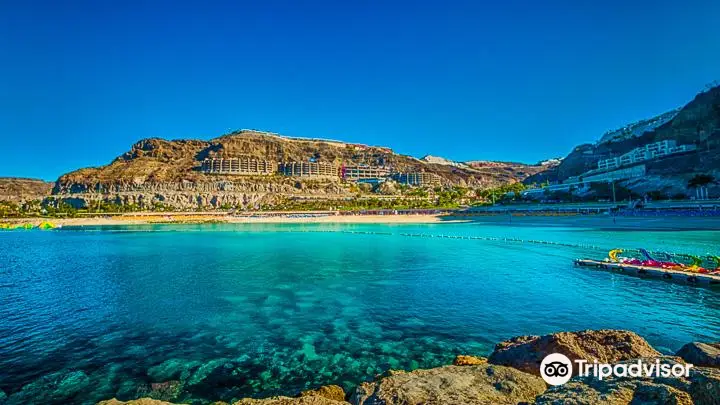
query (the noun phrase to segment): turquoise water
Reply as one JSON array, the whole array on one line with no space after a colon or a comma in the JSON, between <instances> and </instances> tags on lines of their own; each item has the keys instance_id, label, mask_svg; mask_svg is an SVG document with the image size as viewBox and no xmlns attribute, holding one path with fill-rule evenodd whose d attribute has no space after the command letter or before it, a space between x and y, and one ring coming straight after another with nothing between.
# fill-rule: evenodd
<instances>
[{"instance_id":1,"label":"turquoise water","mask_svg":"<svg viewBox=\"0 0 720 405\"><path fill-rule=\"evenodd\" d=\"M150 395L165 399L203 402L252 396L293 395L305 388L334 383L349 388L388 369L425 368L449 363L457 353L488 355L495 343L513 336L592 328L621 328L635 330L661 351L672 352L688 341L720 339L720 291L580 269L572 266L572 258L603 256L609 248L643 246L650 249L699 253L718 252L719 231L649 232L473 223L418 225L175 225L0 233L0 387L10 403L89 403L113 397L124 399ZM443 235L547 241L560 245L439 237Z\"/></svg>"}]
</instances>

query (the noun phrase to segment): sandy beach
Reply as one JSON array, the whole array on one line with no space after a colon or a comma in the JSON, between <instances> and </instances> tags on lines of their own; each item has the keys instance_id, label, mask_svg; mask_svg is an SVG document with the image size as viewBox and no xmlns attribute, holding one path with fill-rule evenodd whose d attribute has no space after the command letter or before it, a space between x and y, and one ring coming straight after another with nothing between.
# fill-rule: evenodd
<instances>
[{"instance_id":1,"label":"sandy beach","mask_svg":"<svg viewBox=\"0 0 720 405\"><path fill-rule=\"evenodd\" d=\"M157 224L217 223L376 223L380 224L405 223L433 223L458 222L463 220L458 218L452 218L446 214L408 214L386 215L317 215L300 213L286 214L270 213L272 214L230 215L219 213L177 213L159 214L141 213L109 216L93 216L70 218L20 218L4 220L8 223L16 223L37 225L44 221L48 221L55 225L64 227L85 226L103 226L126 225Z\"/></svg>"},{"instance_id":2,"label":"sandy beach","mask_svg":"<svg viewBox=\"0 0 720 405\"><path fill-rule=\"evenodd\" d=\"M411 214L337 214L297 212L293 213L275 212L231 214L211 212L185 213L176 213L132 213L116 215L102 215L70 218L13 218L0 221L6 224L29 224L36 226L45 221L57 226L68 227L161 224L234 223L240 224L247 223L305 224L310 223L386 224L424 224L469 222L494 225L555 227L596 228L611 230L720 230L720 217L659 216L653 217L618 216L614 218L608 215L511 215L503 214L481 215L465 215L448 213L438 214L423 213Z\"/></svg>"}]
</instances>

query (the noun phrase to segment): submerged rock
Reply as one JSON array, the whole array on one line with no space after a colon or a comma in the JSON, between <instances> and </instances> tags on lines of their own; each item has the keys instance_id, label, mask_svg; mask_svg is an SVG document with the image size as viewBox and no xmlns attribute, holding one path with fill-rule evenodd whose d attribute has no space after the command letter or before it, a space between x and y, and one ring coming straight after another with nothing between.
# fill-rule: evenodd
<instances>
[{"instance_id":1,"label":"submerged rock","mask_svg":"<svg viewBox=\"0 0 720 405\"><path fill-rule=\"evenodd\" d=\"M170 359L148 369L147 374L151 381L157 382L175 380L179 379L190 374L191 370L201 365L201 363L196 361L188 361L180 359Z\"/></svg>"},{"instance_id":2,"label":"submerged rock","mask_svg":"<svg viewBox=\"0 0 720 405\"><path fill-rule=\"evenodd\" d=\"M520 336L497 344L494 351L488 359L489 363L510 366L535 375L539 375L539 367L544 357L552 353L562 353L572 360L583 359L590 361L596 359L602 363L612 363L635 358L660 356L660 353L653 348L641 337L633 332L621 330L587 330L576 332L563 332L542 336Z\"/></svg>"},{"instance_id":3,"label":"submerged rock","mask_svg":"<svg viewBox=\"0 0 720 405\"><path fill-rule=\"evenodd\" d=\"M676 354L677 356L681 357L687 362L700 367L720 367L720 342L714 343L709 343L694 342L684 345Z\"/></svg>"},{"instance_id":4,"label":"submerged rock","mask_svg":"<svg viewBox=\"0 0 720 405\"><path fill-rule=\"evenodd\" d=\"M25 385L20 391L12 395L8 400L12 403L43 402L51 402L66 401L70 400L84 389L90 384L90 379L83 371L73 371L65 373L61 372L48 374L43 376L29 384Z\"/></svg>"},{"instance_id":5,"label":"submerged rock","mask_svg":"<svg viewBox=\"0 0 720 405\"><path fill-rule=\"evenodd\" d=\"M459 366L476 365L483 364L487 363L487 358L482 357L478 357L466 355L457 355L453 362L453 365Z\"/></svg>"},{"instance_id":6,"label":"submerged rock","mask_svg":"<svg viewBox=\"0 0 720 405\"><path fill-rule=\"evenodd\" d=\"M304 391L300 395L301 397L312 396L320 396L329 399L337 401L344 401L346 396L343 388L337 385L326 385L328 386L323 386L317 389Z\"/></svg>"},{"instance_id":7,"label":"submerged rock","mask_svg":"<svg viewBox=\"0 0 720 405\"><path fill-rule=\"evenodd\" d=\"M148 397L154 399L168 401L174 400L182 393L183 385L180 381L165 381L167 382L156 383L152 383L148 385L144 385L138 388L136 396L143 397Z\"/></svg>"},{"instance_id":8,"label":"submerged rock","mask_svg":"<svg viewBox=\"0 0 720 405\"><path fill-rule=\"evenodd\" d=\"M535 397L545 391L546 385L542 379L509 367L484 364L472 366L448 366L437 368L396 374L372 383L365 383L358 387L350 400L354 405L407 404L514 404L533 401Z\"/></svg>"}]
</instances>

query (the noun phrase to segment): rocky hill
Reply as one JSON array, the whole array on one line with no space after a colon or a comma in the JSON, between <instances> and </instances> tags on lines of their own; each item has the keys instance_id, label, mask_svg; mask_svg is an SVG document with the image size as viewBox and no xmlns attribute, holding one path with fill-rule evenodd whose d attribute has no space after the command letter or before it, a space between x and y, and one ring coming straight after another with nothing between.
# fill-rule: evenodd
<instances>
[{"instance_id":1,"label":"rocky hill","mask_svg":"<svg viewBox=\"0 0 720 405\"><path fill-rule=\"evenodd\" d=\"M631 188L643 192L655 189L664 189L669 193L683 192L688 179L697 174L720 174L720 85L698 94L693 100L680 109L649 120L645 123L665 121L660 125L639 135L617 136L604 136L600 142L593 144L589 143L578 146L557 166L528 177L524 180L526 184L563 181L596 168L598 160L622 155L639 146L664 140L675 140L679 144L689 144L697 146L697 152L658 160L647 165L648 173L644 181L636 181L626 184Z\"/></svg>"},{"instance_id":2,"label":"rocky hill","mask_svg":"<svg viewBox=\"0 0 720 405\"><path fill-rule=\"evenodd\" d=\"M291 138L258 131L243 130L207 141L148 139L137 142L130 150L103 167L81 169L61 176L57 181L52 191L54 195L79 207L94 201L108 201L113 203L146 206L157 203L183 209L202 207L210 208L227 205L251 208L263 205L272 205L278 198L305 196L316 198L345 198L358 192L355 188L340 179L309 179L278 176L205 175L200 169L203 159L215 157L249 157L278 162L288 161L303 162L311 161L332 163L338 165L364 164L390 167L396 172L427 172L439 175L444 185L457 185L480 188L521 181L528 176L543 170L542 166L502 163L489 167L454 166L435 161L422 160L394 153L391 149L329 140Z\"/></svg>"},{"instance_id":3,"label":"rocky hill","mask_svg":"<svg viewBox=\"0 0 720 405\"><path fill-rule=\"evenodd\" d=\"M41 200L50 194L53 183L37 179L21 178L0 178L0 201L9 201L18 203L35 200Z\"/></svg>"},{"instance_id":4,"label":"rocky hill","mask_svg":"<svg viewBox=\"0 0 720 405\"><path fill-rule=\"evenodd\" d=\"M605 133L597 143L615 142L640 136L647 132L652 131L671 120L677 115L681 108L678 108L652 118L643 120L627 125L622 128Z\"/></svg>"}]
</instances>

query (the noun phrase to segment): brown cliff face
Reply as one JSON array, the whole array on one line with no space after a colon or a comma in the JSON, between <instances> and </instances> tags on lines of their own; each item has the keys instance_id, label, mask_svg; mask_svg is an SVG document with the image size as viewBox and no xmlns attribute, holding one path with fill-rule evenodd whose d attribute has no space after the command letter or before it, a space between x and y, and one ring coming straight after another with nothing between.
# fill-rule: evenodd
<instances>
[{"instance_id":1,"label":"brown cliff face","mask_svg":"<svg viewBox=\"0 0 720 405\"><path fill-rule=\"evenodd\" d=\"M37 179L19 178L0 178L0 201L22 202L36 200L41 200L50 194L53 183Z\"/></svg>"},{"instance_id":2,"label":"brown cliff face","mask_svg":"<svg viewBox=\"0 0 720 405\"><path fill-rule=\"evenodd\" d=\"M429 163L407 156L394 153L388 148L332 141L289 138L255 131L241 131L207 141L147 139L137 142L130 150L103 167L81 169L61 176L53 187L53 194L81 206L93 201L100 201L147 206L157 203L176 208L217 208L225 204L250 208L271 203L279 198L306 195L333 198L345 198L356 194L349 185L339 179L313 179L284 177L279 175L265 176L211 175L199 171L204 158L244 156L276 162L289 161L319 161L342 165L363 164L392 167L395 171L410 172L423 171L438 174L445 185L459 185L473 187L485 187L520 181L529 174L539 171L539 167L502 163L497 166L477 168L462 168L446 165Z\"/></svg>"}]
</instances>

